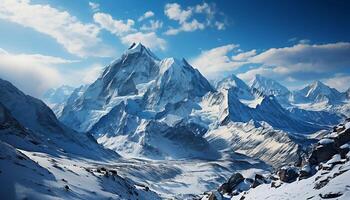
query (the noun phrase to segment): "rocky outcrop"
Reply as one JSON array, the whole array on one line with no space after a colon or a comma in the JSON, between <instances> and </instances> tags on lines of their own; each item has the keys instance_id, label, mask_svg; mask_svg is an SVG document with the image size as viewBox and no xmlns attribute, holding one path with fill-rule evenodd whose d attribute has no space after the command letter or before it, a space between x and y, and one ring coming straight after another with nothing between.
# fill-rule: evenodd
<instances>
[{"instance_id":1,"label":"rocky outcrop","mask_svg":"<svg viewBox=\"0 0 350 200\"><path fill-rule=\"evenodd\" d=\"M325 191L321 189L331 183L332 180L350 170L350 123L347 121L343 124L341 124L333 128L333 132L326 135L315 144L310 153L310 156L302 162L301 166L289 165L281 167L274 173L272 173L268 178L259 174L256 174L254 180L245 178L240 173L234 173L228 181L221 186L218 190L222 195L237 196L237 197L231 199L245 199L247 194L250 192L254 192L254 188L264 184L270 184L269 188L279 189L281 185L288 184L305 179L314 178L311 190L319 191L318 196L323 199L334 198L344 195L342 192L334 191ZM248 183L248 189L242 190L242 185Z\"/></svg>"},{"instance_id":2,"label":"rocky outcrop","mask_svg":"<svg viewBox=\"0 0 350 200\"><path fill-rule=\"evenodd\" d=\"M284 166L286 167L282 167L278 172L279 179L284 182L290 183L294 181L298 178L299 174L299 170L295 167L291 166Z\"/></svg>"},{"instance_id":3,"label":"rocky outcrop","mask_svg":"<svg viewBox=\"0 0 350 200\"><path fill-rule=\"evenodd\" d=\"M220 188L219 189L220 192L224 194L227 193L232 193L232 192L236 186L241 183L241 182L245 180L244 179L243 175L239 173L234 173L226 183L222 184Z\"/></svg>"}]
</instances>

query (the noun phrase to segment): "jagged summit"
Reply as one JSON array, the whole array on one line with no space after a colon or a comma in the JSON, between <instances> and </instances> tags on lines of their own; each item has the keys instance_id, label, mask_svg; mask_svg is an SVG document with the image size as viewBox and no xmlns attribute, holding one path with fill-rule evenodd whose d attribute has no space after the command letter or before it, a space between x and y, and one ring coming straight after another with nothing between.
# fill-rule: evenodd
<instances>
[{"instance_id":1,"label":"jagged summit","mask_svg":"<svg viewBox=\"0 0 350 200\"><path fill-rule=\"evenodd\" d=\"M335 89L330 87L326 85L320 81L314 81L314 82L304 88L300 90L295 93L299 98L303 98L307 101L317 102L321 102L336 103L342 100L342 99L346 96Z\"/></svg>"},{"instance_id":2,"label":"jagged summit","mask_svg":"<svg viewBox=\"0 0 350 200\"><path fill-rule=\"evenodd\" d=\"M271 95L278 96L287 95L291 92L288 89L276 81L272 79L265 77L259 74L257 74L251 85L251 87L256 89L265 94L266 95Z\"/></svg>"},{"instance_id":3,"label":"jagged summit","mask_svg":"<svg viewBox=\"0 0 350 200\"><path fill-rule=\"evenodd\" d=\"M124 55L137 54L135 53L139 54L143 54L147 55L156 60L160 60L151 50L142 44L143 43L137 42L139 43L133 43L124 53Z\"/></svg>"},{"instance_id":4,"label":"jagged summit","mask_svg":"<svg viewBox=\"0 0 350 200\"><path fill-rule=\"evenodd\" d=\"M225 78L218 82L216 88L219 90L224 89L228 89L234 87L240 88L244 90L249 90L249 86L243 81L236 76L236 75L233 74Z\"/></svg>"}]
</instances>

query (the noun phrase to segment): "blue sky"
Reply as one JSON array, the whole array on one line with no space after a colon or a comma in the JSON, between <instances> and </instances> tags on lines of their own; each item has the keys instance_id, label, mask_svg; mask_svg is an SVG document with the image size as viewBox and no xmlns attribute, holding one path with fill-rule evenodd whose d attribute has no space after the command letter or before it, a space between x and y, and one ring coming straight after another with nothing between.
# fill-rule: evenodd
<instances>
[{"instance_id":1,"label":"blue sky","mask_svg":"<svg viewBox=\"0 0 350 200\"><path fill-rule=\"evenodd\" d=\"M119 57L132 41L142 42L160 57L185 57L209 79L215 80L233 73L248 82L258 73L275 79L292 89L299 88L315 80L321 80L331 86L343 91L349 87L350 75L350 6L349 1L228 1L123 1L109 0L105 1L37 0L1 0L0 5L0 78L7 79L26 92L39 97L46 89L64 84L68 84L76 86L93 81L103 68L114 59Z\"/></svg>"}]
</instances>

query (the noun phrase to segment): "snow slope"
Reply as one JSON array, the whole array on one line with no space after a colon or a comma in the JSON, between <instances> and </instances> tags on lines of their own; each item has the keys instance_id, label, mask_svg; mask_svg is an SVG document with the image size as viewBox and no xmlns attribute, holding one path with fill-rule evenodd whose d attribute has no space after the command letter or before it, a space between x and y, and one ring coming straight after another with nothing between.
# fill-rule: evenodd
<instances>
[{"instance_id":1,"label":"snow slope","mask_svg":"<svg viewBox=\"0 0 350 200\"><path fill-rule=\"evenodd\" d=\"M10 145L0 141L0 183L2 183L0 190L0 196L4 199L97 199L146 199L150 200L161 199L158 195L143 186L139 186L134 182L128 179L123 178L109 169L103 171L102 164L95 164L81 158L61 157L54 157L48 154L17 150Z\"/></svg>"}]
</instances>

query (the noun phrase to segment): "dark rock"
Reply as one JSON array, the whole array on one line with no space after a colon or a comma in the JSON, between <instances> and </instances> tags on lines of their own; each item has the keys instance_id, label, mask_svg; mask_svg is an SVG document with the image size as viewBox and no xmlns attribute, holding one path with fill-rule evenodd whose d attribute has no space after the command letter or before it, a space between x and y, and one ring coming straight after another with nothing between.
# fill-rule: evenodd
<instances>
[{"instance_id":1,"label":"dark rock","mask_svg":"<svg viewBox=\"0 0 350 200\"><path fill-rule=\"evenodd\" d=\"M330 180L330 178L326 178L328 179L324 179L315 183L314 189L318 189L316 190L320 189L326 185L327 185Z\"/></svg>"},{"instance_id":2,"label":"dark rock","mask_svg":"<svg viewBox=\"0 0 350 200\"><path fill-rule=\"evenodd\" d=\"M115 170L109 170L113 175L117 175L117 171Z\"/></svg>"},{"instance_id":3,"label":"dark rock","mask_svg":"<svg viewBox=\"0 0 350 200\"><path fill-rule=\"evenodd\" d=\"M350 147L348 146L341 146L339 149L339 154L340 154L342 159L345 159L347 154L350 150Z\"/></svg>"},{"instance_id":4,"label":"dark rock","mask_svg":"<svg viewBox=\"0 0 350 200\"><path fill-rule=\"evenodd\" d=\"M227 193L232 193L233 189L239 184L243 181L244 181L244 177L239 173L234 173L230 178L228 181L228 182L225 183L220 186L219 191L224 194Z\"/></svg>"},{"instance_id":5,"label":"dark rock","mask_svg":"<svg viewBox=\"0 0 350 200\"><path fill-rule=\"evenodd\" d=\"M312 165L317 165L318 163L326 161L332 158L333 155L337 154L337 149L335 145L335 143L328 143L330 144L325 144L316 146L312 152L310 157L309 158L309 163Z\"/></svg>"},{"instance_id":6,"label":"dark rock","mask_svg":"<svg viewBox=\"0 0 350 200\"><path fill-rule=\"evenodd\" d=\"M277 181L273 181L272 183L271 181L271 187L276 188L280 187L282 184L282 183Z\"/></svg>"},{"instance_id":7,"label":"dark rock","mask_svg":"<svg viewBox=\"0 0 350 200\"><path fill-rule=\"evenodd\" d=\"M219 192L215 191L213 192L211 192L209 196L208 200L221 200L222 198L222 196Z\"/></svg>"},{"instance_id":8,"label":"dark rock","mask_svg":"<svg viewBox=\"0 0 350 200\"><path fill-rule=\"evenodd\" d=\"M339 133L334 139L336 144L336 146L340 147L341 146L349 142L350 142L350 129L348 129L344 131Z\"/></svg>"},{"instance_id":9,"label":"dark rock","mask_svg":"<svg viewBox=\"0 0 350 200\"><path fill-rule=\"evenodd\" d=\"M260 174L256 174L253 182L251 186L253 188L254 188L264 183L266 183L266 182L265 178L261 175Z\"/></svg>"},{"instance_id":10,"label":"dark rock","mask_svg":"<svg viewBox=\"0 0 350 200\"><path fill-rule=\"evenodd\" d=\"M327 199L336 198L343 195L342 193L338 192L334 193L330 192L331 193L323 194L319 194L319 196L323 199Z\"/></svg>"},{"instance_id":11,"label":"dark rock","mask_svg":"<svg viewBox=\"0 0 350 200\"><path fill-rule=\"evenodd\" d=\"M66 188L64 189L68 191L69 190L70 190L69 186L67 185L66 184L64 188Z\"/></svg>"},{"instance_id":12,"label":"dark rock","mask_svg":"<svg viewBox=\"0 0 350 200\"><path fill-rule=\"evenodd\" d=\"M278 175L281 181L285 182L290 183L296 180L298 176L298 173L295 168L291 167L285 167L281 168L278 172Z\"/></svg>"},{"instance_id":13,"label":"dark rock","mask_svg":"<svg viewBox=\"0 0 350 200\"><path fill-rule=\"evenodd\" d=\"M310 165L306 164L306 166L305 164L299 172L299 178L300 180L305 179L311 176L312 175L312 171Z\"/></svg>"},{"instance_id":14,"label":"dark rock","mask_svg":"<svg viewBox=\"0 0 350 200\"><path fill-rule=\"evenodd\" d=\"M229 186L232 188L236 187L237 185L243 181L244 181L244 178L242 174L238 173L234 173L230 178L228 182Z\"/></svg>"},{"instance_id":15,"label":"dark rock","mask_svg":"<svg viewBox=\"0 0 350 200\"><path fill-rule=\"evenodd\" d=\"M232 189L230 188L228 183L223 183L219 188L218 190L223 194L227 193L231 193L232 191Z\"/></svg>"}]
</instances>

